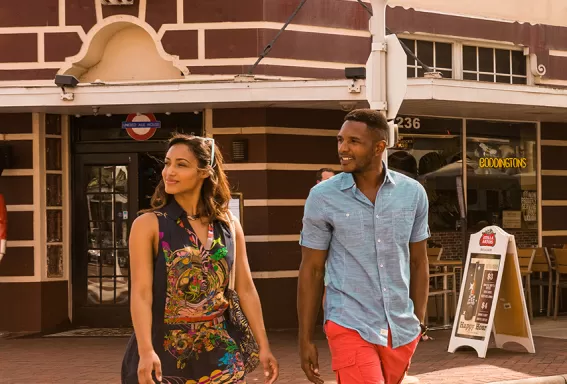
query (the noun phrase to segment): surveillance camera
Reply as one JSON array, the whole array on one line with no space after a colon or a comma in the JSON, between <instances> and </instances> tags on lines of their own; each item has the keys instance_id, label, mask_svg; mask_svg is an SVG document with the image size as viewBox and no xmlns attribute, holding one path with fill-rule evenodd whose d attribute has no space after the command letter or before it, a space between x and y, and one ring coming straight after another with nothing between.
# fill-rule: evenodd
<instances>
[{"instance_id":1,"label":"surveillance camera","mask_svg":"<svg viewBox=\"0 0 567 384\"><path fill-rule=\"evenodd\" d=\"M60 87L76 87L79 82L79 80L73 76L71 75L56 75L55 80L55 84Z\"/></svg>"},{"instance_id":2,"label":"surveillance camera","mask_svg":"<svg viewBox=\"0 0 567 384\"><path fill-rule=\"evenodd\" d=\"M350 68L345 68L345 77L348 79L356 80L361 79L366 79L366 68L364 67L348 67Z\"/></svg>"}]
</instances>

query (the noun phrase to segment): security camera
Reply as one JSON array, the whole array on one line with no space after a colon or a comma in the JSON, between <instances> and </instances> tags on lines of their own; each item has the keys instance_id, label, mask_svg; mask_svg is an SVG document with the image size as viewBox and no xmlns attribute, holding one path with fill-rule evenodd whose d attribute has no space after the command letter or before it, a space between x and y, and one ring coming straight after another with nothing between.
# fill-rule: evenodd
<instances>
[{"instance_id":1,"label":"security camera","mask_svg":"<svg viewBox=\"0 0 567 384\"><path fill-rule=\"evenodd\" d=\"M79 80L73 76L71 75L56 75L55 80L55 84L60 87L64 88L65 87L69 87L73 88L77 86L79 82Z\"/></svg>"},{"instance_id":2,"label":"security camera","mask_svg":"<svg viewBox=\"0 0 567 384\"><path fill-rule=\"evenodd\" d=\"M364 67L348 67L350 68L345 68L345 77L348 79L356 80L361 79L366 79L366 68Z\"/></svg>"}]
</instances>

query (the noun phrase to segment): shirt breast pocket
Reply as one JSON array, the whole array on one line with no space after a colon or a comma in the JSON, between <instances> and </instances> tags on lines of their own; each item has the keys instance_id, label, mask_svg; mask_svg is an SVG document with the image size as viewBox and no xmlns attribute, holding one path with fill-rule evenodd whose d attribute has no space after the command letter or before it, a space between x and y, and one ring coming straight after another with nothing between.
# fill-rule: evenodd
<instances>
[{"instance_id":1,"label":"shirt breast pocket","mask_svg":"<svg viewBox=\"0 0 567 384\"><path fill-rule=\"evenodd\" d=\"M343 242L347 242L351 243L361 241L364 239L364 232L363 211L354 211L352 212L338 212L333 214L334 235Z\"/></svg>"},{"instance_id":2,"label":"shirt breast pocket","mask_svg":"<svg viewBox=\"0 0 567 384\"><path fill-rule=\"evenodd\" d=\"M395 229L394 227L396 241L400 243L409 243L413 227L415 216L415 209L402 209L394 212L394 217Z\"/></svg>"}]
</instances>

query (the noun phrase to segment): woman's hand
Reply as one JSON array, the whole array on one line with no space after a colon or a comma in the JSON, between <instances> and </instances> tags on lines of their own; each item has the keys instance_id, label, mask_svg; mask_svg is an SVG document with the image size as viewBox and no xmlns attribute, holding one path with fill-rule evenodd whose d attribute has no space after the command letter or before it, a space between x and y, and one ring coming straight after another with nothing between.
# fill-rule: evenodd
<instances>
[{"instance_id":1,"label":"woman's hand","mask_svg":"<svg viewBox=\"0 0 567 384\"><path fill-rule=\"evenodd\" d=\"M155 383L152 377L152 372L155 371L155 375L158 382L162 382L162 376L161 363L159 358L157 354L153 350L144 354L140 355L139 365L138 366L138 380L139 384L153 384Z\"/></svg>"},{"instance_id":2,"label":"woman's hand","mask_svg":"<svg viewBox=\"0 0 567 384\"><path fill-rule=\"evenodd\" d=\"M276 359L271 352L270 348L260 349L259 355L259 359L264 371L265 381L266 384L270 384L274 383L277 379L279 375L279 367L278 363Z\"/></svg>"}]
</instances>

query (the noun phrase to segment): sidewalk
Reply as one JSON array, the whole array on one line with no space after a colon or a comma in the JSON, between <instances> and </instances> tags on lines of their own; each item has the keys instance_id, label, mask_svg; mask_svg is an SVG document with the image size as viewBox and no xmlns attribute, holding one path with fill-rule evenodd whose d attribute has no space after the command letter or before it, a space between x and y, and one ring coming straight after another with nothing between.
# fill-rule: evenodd
<instances>
[{"instance_id":1,"label":"sidewalk","mask_svg":"<svg viewBox=\"0 0 567 384\"><path fill-rule=\"evenodd\" d=\"M119 383L119 376L121 359L127 341L126 337L40 337L36 338L0 339L0 383L20 384L35 383L41 384L56 383L83 384L100 383ZM459 351L454 354L446 353L450 331L437 331L430 334L436 339L419 345L410 370L410 375L419 378L421 384L462 384L485 383L533 377L567 374L567 340L534 336L536 354L531 355L522 351L520 347L511 346L506 350L493 349L488 351L486 359L479 359L473 351ZM270 332L273 351L280 363L281 371L279 383L308 383L299 367L296 338L296 331ZM319 332L317 342L320 358L320 368L326 383L336 384L330 365L330 357L323 334ZM263 382L262 371L259 369L247 379L249 384Z\"/></svg>"}]
</instances>

